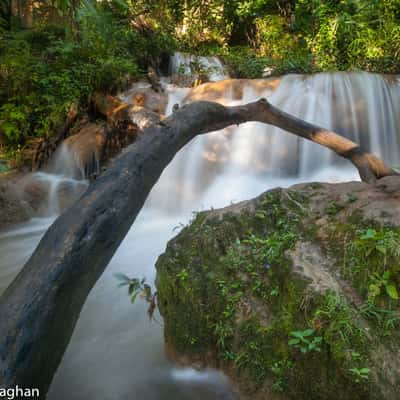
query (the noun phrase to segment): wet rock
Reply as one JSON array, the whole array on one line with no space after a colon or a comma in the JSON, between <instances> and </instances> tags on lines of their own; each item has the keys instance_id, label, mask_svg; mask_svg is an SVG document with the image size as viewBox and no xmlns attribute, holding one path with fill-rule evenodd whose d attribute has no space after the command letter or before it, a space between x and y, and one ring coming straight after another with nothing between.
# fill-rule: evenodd
<instances>
[{"instance_id":1,"label":"wet rock","mask_svg":"<svg viewBox=\"0 0 400 400\"><path fill-rule=\"evenodd\" d=\"M280 78L270 78L268 79L228 79L216 82L205 83L190 90L183 102L188 102L204 100L213 101L224 104L233 100L242 100L244 89L253 91L260 95L268 92L272 93L280 84Z\"/></svg>"},{"instance_id":2,"label":"wet rock","mask_svg":"<svg viewBox=\"0 0 400 400\"><path fill-rule=\"evenodd\" d=\"M144 107L135 105L130 107L129 112L130 117L134 124L136 124L139 128L139 129L143 130L148 127L158 124L160 121L160 116L159 114Z\"/></svg>"},{"instance_id":3,"label":"wet rock","mask_svg":"<svg viewBox=\"0 0 400 400\"><path fill-rule=\"evenodd\" d=\"M64 141L63 145L67 147L73 154L77 164L82 173L82 177L86 178L90 177L92 173L98 173L100 170L100 161L102 157L105 144L106 144L107 134L104 124L92 123L88 123L81 128L77 133L69 137Z\"/></svg>"},{"instance_id":4,"label":"wet rock","mask_svg":"<svg viewBox=\"0 0 400 400\"><path fill-rule=\"evenodd\" d=\"M157 262L157 286L160 311L164 319L167 354L176 362L201 368L209 366L223 369L234 381L244 398L260 399L387 400L397 398L397 384L400 379L400 335L398 330L400 281L400 220L399 177L388 177L373 185L357 182L334 184L309 183L267 192L255 199L221 209L198 213L193 222L168 244L166 251Z\"/></svg>"},{"instance_id":5,"label":"wet rock","mask_svg":"<svg viewBox=\"0 0 400 400\"><path fill-rule=\"evenodd\" d=\"M21 199L19 192L15 185L11 183L0 183L0 230L12 224L19 223L28 220L32 215L32 210L28 203Z\"/></svg>"},{"instance_id":6,"label":"wet rock","mask_svg":"<svg viewBox=\"0 0 400 400\"><path fill-rule=\"evenodd\" d=\"M18 189L20 197L31 207L35 214L40 214L47 205L47 201L49 189L49 185L47 182L38 180L31 180L32 175L29 174L18 182Z\"/></svg>"},{"instance_id":7,"label":"wet rock","mask_svg":"<svg viewBox=\"0 0 400 400\"><path fill-rule=\"evenodd\" d=\"M176 74L176 75L171 76L171 83L176 86L182 88L188 88L196 86L196 82L199 82L199 77L195 75L180 74ZM208 79L203 77L204 78L200 81L203 83L208 82Z\"/></svg>"},{"instance_id":8,"label":"wet rock","mask_svg":"<svg viewBox=\"0 0 400 400\"><path fill-rule=\"evenodd\" d=\"M168 101L168 95L164 92L157 92L151 88L151 86L148 82L144 82L140 81L133 84L131 88L119 96L126 104L135 105L134 100L136 95L139 94L143 96L143 104L140 105L145 108L161 115L165 114L166 109Z\"/></svg>"}]
</instances>

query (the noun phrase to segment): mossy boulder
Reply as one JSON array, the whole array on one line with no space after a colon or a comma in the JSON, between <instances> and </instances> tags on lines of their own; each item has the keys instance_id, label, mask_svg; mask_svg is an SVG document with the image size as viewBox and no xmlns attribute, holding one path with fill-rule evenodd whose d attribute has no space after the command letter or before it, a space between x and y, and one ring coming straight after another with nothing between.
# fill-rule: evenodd
<instances>
[{"instance_id":1,"label":"mossy boulder","mask_svg":"<svg viewBox=\"0 0 400 400\"><path fill-rule=\"evenodd\" d=\"M223 369L237 384L241 393L254 399L336 399L395 399L400 378L400 273L400 180L397 176L380 180L375 186L362 183L325 184L313 183L268 191L255 199L218 210L198 213L192 223L170 242L157 263L157 284L159 309L164 319L167 351L176 361L201 367L211 366Z\"/></svg>"}]
</instances>

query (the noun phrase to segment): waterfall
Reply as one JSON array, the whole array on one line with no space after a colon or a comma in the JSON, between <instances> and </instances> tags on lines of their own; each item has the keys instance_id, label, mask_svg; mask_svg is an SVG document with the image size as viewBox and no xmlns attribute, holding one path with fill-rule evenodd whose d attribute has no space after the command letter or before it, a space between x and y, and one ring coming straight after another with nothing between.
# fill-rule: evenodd
<instances>
[{"instance_id":1,"label":"waterfall","mask_svg":"<svg viewBox=\"0 0 400 400\"><path fill-rule=\"evenodd\" d=\"M218 199L227 203L241 199L244 193L255 195L265 182L287 185L293 182L315 180L332 181L358 179L357 171L349 162L336 156L332 151L266 124L252 122L227 128L222 131L198 137L178 153L175 162L167 168L160 183L153 191L149 201L153 207L177 211L189 204L197 205L197 200L209 192ZM313 75L288 75L279 79L253 80L237 80L231 79L208 83L195 88L179 88L173 85L165 85L168 95L167 115L171 113L173 105L195 100L218 101L226 105L239 105L265 97L274 105L304 120L337 132L358 143L365 149L378 155L389 165L399 165L400 131L400 85L397 77L359 72L361 73L324 73ZM47 205L41 207L41 215L56 215L73 201L86 187L87 168L99 171L99 158L95 152L89 165L85 147L94 136L90 126L83 146L72 139L60 146L46 170L29 176L22 181L26 188L47 193ZM220 77L224 77L224 68L218 58L193 56L177 52L171 59L171 72L178 71L180 64L190 69L193 59L220 68Z\"/></svg>"},{"instance_id":2,"label":"waterfall","mask_svg":"<svg viewBox=\"0 0 400 400\"><path fill-rule=\"evenodd\" d=\"M49 162L48 166L42 171L29 174L18 182L19 190L23 199L27 200L29 204L33 205L36 216L48 217L57 216L75 200L87 187L88 182L84 179L85 175L84 167L77 158L76 154L72 148L63 143L57 150Z\"/></svg>"},{"instance_id":3,"label":"waterfall","mask_svg":"<svg viewBox=\"0 0 400 400\"><path fill-rule=\"evenodd\" d=\"M167 207L176 208L187 202L192 202L207 191L230 191L256 179L265 182L278 179L298 181L320 180L329 181L348 179L358 179L357 171L349 162L337 156L333 152L314 143L297 137L278 128L259 123L251 122L199 137L177 155L178 162L164 173L169 177L163 180L168 187L164 186L153 197L154 201L162 201ZM239 105L265 97L274 105L289 113L307 121L337 132L358 143L365 149L378 155L389 165L400 165L400 86L397 78L364 72L358 73L323 73L309 76L291 75L284 76L276 88L257 86L249 80L242 80L241 98L234 97L232 88L238 81L233 80L211 83L209 92L190 89L186 97L176 96L174 91L170 92L168 111L174 103L183 103L189 98L193 100L213 100L222 96L224 105ZM165 191L169 192L169 199L164 196Z\"/></svg>"},{"instance_id":4,"label":"waterfall","mask_svg":"<svg viewBox=\"0 0 400 400\"><path fill-rule=\"evenodd\" d=\"M206 72L210 81L217 81L229 78L229 75L226 69L218 57L212 56L197 56L181 52L177 52L170 58L169 73L170 76L179 74L188 75L195 75L199 69Z\"/></svg>"}]
</instances>

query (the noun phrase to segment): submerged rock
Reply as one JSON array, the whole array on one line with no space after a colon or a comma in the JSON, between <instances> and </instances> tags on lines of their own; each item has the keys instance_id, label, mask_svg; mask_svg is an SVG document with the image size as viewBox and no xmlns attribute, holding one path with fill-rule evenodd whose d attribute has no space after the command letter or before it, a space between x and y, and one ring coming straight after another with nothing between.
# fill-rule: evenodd
<instances>
[{"instance_id":1,"label":"submerged rock","mask_svg":"<svg viewBox=\"0 0 400 400\"><path fill-rule=\"evenodd\" d=\"M86 178L95 173L99 173L100 169L100 161L102 157L107 137L106 129L104 124L94 123L86 123L79 131L73 135L68 137L63 143L63 145L68 147L73 154L77 164L81 172L81 178Z\"/></svg>"},{"instance_id":2,"label":"submerged rock","mask_svg":"<svg viewBox=\"0 0 400 400\"><path fill-rule=\"evenodd\" d=\"M223 369L237 385L242 394L253 399L324 399L395 399L400 378L400 311L399 300L400 278L400 180L397 176L380 180L376 185L355 182L339 184L310 183L267 192L255 199L218 210L199 213L191 224L169 243L165 252L157 262L157 283L159 309L164 319L167 353L177 362L198 367L212 366Z\"/></svg>"}]
</instances>

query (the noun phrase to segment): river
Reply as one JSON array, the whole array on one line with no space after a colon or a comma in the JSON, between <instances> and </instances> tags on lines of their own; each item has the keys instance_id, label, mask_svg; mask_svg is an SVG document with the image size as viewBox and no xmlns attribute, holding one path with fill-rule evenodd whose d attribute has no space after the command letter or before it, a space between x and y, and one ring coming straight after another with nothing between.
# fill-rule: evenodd
<instances>
[{"instance_id":1,"label":"river","mask_svg":"<svg viewBox=\"0 0 400 400\"><path fill-rule=\"evenodd\" d=\"M81 313L76 329L51 386L48 396L50 400L77 399L117 400L126 399L163 400L190 400L235 399L236 395L227 379L221 373L211 370L197 371L172 365L164 355L162 322L160 316L156 316L158 322L150 321L146 313L147 304L139 299L132 305L125 288L119 288L114 273L124 273L132 277L144 278L151 284L155 278L155 261L164 250L167 242L192 218L194 211L218 207L253 197L270 188L308 181L345 181L358 179L356 170L345 161L312 143L307 143L277 129L256 123L247 124L196 138L177 155L162 175L137 219L104 273L91 292ZM309 77L290 75L283 78L275 91L267 90L260 94L250 87L244 87L241 100L233 100L230 92L225 93L225 104L237 104L265 96L275 105L304 119L335 130L360 143L380 156L389 164L400 165L399 149L400 137L400 87L396 78L363 73L338 74L321 74ZM53 195L49 195L48 214L0 233L0 291L4 289L23 265L58 212ZM169 111L174 103L181 102L188 91L169 86ZM72 180L59 164L53 173L57 181ZM77 180L76 185L87 184Z\"/></svg>"}]
</instances>

